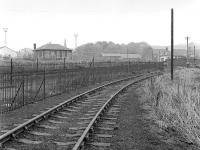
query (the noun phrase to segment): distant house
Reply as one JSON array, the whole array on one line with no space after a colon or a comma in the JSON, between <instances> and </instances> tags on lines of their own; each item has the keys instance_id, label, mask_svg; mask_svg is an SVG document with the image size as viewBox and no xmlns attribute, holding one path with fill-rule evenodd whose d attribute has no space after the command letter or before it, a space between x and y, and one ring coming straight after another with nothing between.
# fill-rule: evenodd
<instances>
[{"instance_id":1,"label":"distant house","mask_svg":"<svg viewBox=\"0 0 200 150\"><path fill-rule=\"evenodd\" d=\"M157 47L155 48L154 49L154 57L155 59L154 60L161 62L163 62L170 58L170 52L168 48L169 47Z\"/></svg>"},{"instance_id":2,"label":"distant house","mask_svg":"<svg viewBox=\"0 0 200 150\"><path fill-rule=\"evenodd\" d=\"M50 43L46 44L38 48L33 50L34 52L34 57L40 59L61 59L65 58L67 59L71 59L72 55L72 50L66 47L59 44L55 44Z\"/></svg>"},{"instance_id":3,"label":"distant house","mask_svg":"<svg viewBox=\"0 0 200 150\"><path fill-rule=\"evenodd\" d=\"M16 51L9 48L6 46L2 46L4 47L0 47L0 56L3 57L17 57L17 52Z\"/></svg>"},{"instance_id":4,"label":"distant house","mask_svg":"<svg viewBox=\"0 0 200 150\"><path fill-rule=\"evenodd\" d=\"M162 55L164 56L160 56L160 60L159 61L163 62L170 58L171 57L164 55L166 56Z\"/></svg>"}]
</instances>

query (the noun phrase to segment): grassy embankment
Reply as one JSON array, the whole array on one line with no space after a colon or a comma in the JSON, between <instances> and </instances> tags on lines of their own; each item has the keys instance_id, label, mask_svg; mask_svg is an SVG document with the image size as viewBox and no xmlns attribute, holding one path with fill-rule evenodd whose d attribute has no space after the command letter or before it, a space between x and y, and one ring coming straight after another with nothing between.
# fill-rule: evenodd
<instances>
[{"instance_id":1,"label":"grassy embankment","mask_svg":"<svg viewBox=\"0 0 200 150\"><path fill-rule=\"evenodd\" d=\"M144 86L142 88L142 94L141 98L143 105L144 109L148 111L148 115L146 115L146 119L153 121L153 124L150 130L158 135L162 141L166 142L171 145L177 145L187 149L200 149L200 79L200 69L189 69L184 68L176 70L174 75L174 79L173 83L170 79L170 74L166 74L161 76L145 82Z\"/></svg>"}]
</instances>

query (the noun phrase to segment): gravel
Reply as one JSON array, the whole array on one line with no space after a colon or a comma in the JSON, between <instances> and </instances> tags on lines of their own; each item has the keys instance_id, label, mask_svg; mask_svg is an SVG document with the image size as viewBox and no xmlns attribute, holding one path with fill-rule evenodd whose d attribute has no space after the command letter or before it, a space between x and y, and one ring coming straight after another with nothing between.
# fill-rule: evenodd
<instances>
[{"instance_id":1,"label":"gravel","mask_svg":"<svg viewBox=\"0 0 200 150\"><path fill-rule=\"evenodd\" d=\"M65 93L61 95L53 96L55 97L46 98L45 100L39 101L35 103L27 105L18 109L14 110L4 114L0 114L0 135L1 135L7 131L12 129L18 125L23 123L29 119L33 118L34 116L39 114L47 110L47 108L50 108L60 103L65 101L70 98L74 96L84 92L95 87L105 84L107 82L102 82L104 83L94 85L87 87L79 89L70 93Z\"/></svg>"},{"instance_id":2,"label":"gravel","mask_svg":"<svg viewBox=\"0 0 200 150\"><path fill-rule=\"evenodd\" d=\"M173 150L178 148L173 146L175 145L170 145L162 141L157 135L156 131L160 129L155 128L155 132L151 132L153 127L154 127L154 122L145 118L145 114L149 113L147 112L149 111L144 110L139 100L139 96L135 89L139 88L142 84L138 84L128 89L127 94L126 94L122 97L124 102L123 103L121 107L121 111L118 117L118 127L116 131L115 129L114 137L111 145L112 145L111 149L118 150Z\"/></svg>"}]
</instances>

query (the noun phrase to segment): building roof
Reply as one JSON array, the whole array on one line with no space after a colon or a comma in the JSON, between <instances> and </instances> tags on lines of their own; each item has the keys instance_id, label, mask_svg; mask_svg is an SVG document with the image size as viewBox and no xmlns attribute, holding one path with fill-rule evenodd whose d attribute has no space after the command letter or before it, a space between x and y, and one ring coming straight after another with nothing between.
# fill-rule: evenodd
<instances>
[{"instance_id":1,"label":"building roof","mask_svg":"<svg viewBox=\"0 0 200 150\"><path fill-rule=\"evenodd\" d=\"M2 46L4 47L0 47L0 55L4 57L4 56L11 57L17 57L17 52L16 51L11 49L6 46Z\"/></svg>"},{"instance_id":2,"label":"building roof","mask_svg":"<svg viewBox=\"0 0 200 150\"><path fill-rule=\"evenodd\" d=\"M66 47L59 44L55 44L50 43L46 44L34 50L65 50L72 51L72 50Z\"/></svg>"}]
</instances>

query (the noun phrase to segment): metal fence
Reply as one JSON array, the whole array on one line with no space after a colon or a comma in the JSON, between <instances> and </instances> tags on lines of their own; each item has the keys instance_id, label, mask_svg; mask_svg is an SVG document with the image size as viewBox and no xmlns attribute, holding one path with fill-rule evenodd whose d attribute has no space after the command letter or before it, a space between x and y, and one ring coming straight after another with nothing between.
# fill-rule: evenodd
<instances>
[{"instance_id":1,"label":"metal fence","mask_svg":"<svg viewBox=\"0 0 200 150\"><path fill-rule=\"evenodd\" d=\"M0 113L4 113L34 102L42 100L49 97L63 93L68 93L75 90L91 85L105 81L109 81L118 78L127 76L134 73L139 72L146 70L159 69L163 69L163 63L156 63L150 62L144 63L134 63L126 62L128 63L105 64L107 65L96 67L92 66L88 67L80 67L68 69L65 68L57 70L45 70L45 69L38 71L26 71L22 69L20 72L16 72L2 73L0 75Z\"/></svg>"},{"instance_id":2,"label":"metal fence","mask_svg":"<svg viewBox=\"0 0 200 150\"><path fill-rule=\"evenodd\" d=\"M200 59L188 58L188 61L187 58L174 58L173 61L175 67L179 66L183 67L187 67L187 61L189 63L189 67L199 66L200 62ZM166 63L168 66L169 67L170 67L171 61L171 59L168 59L166 62Z\"/></svg>"},{"instance_id":3,"label":"metal fence","mask_svg":"<svg viewBox=\"0 0 200 150\"><path fill-rule=\"evenodd\" d=\"M45 67L47 71L48 70L56 70L65 69L69 69L77 67L86 67L91 64L89 63L84 63L66 62L65 60L63 61L55 61L47 62L49 61L43 62L35 61L27 62L26 64L26 61L22 62L17 61L12 59L8 60L4 63L4 65L0 65L0 72L2 73L15 72L30 71L28 72L43 71Z\"/></svg>"}]
</instances>

